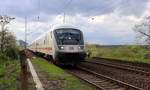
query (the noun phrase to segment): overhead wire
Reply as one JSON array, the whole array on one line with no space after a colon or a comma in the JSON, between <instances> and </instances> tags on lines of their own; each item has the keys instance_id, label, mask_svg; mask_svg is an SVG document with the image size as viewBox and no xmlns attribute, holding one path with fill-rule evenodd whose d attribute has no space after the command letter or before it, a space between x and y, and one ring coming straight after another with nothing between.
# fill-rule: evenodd
<instances>
[{"instance_id":1,"label":"overhead wire","mask_svg":"<svg viewBox=\"0 0 150 90\"><path fill-rule=\"evenodd\" d=\"M67 2L65 6L64 4L63 11L63 23L65 23L66 15L66 10L69 5L70 5L73 0L69 0L68 3Z\"/></svg>"}]
</instances>

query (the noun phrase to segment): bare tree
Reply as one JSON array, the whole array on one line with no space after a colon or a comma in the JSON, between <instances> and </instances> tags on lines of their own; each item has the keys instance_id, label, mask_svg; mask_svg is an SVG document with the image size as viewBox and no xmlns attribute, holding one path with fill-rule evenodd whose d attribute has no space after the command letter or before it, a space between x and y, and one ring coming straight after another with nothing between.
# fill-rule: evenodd
<instances>
[{"instance_id":1,"label":"bare tree","mask_svg":"<svg viewBox=\"0 0 150 90\"><path fill-rule=\"evenodd\" d=\"M146 44L150 44L150 16L145 18L139 23L140 24L135 25L134 30L135 32L136 30L138 38L140 38L140 40L145 41L142 43Z\"/></svg>"}]
</instances>

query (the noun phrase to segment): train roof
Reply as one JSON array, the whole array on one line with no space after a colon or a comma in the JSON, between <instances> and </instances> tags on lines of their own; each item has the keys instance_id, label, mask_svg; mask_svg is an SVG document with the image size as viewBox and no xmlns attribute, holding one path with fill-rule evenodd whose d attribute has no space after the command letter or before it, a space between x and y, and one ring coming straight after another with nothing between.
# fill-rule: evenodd
<instances>
[{"instance_id":1,"label":"train roof","mask_svg":"<svg viewBox=\"0 0 150 90\"><path fill-rule=\"evenodd\" d=\"M79 29L75 26L66 24L61 24L63 25L57 25L53 26L51 30L53 30L63 28L72 28Z\"/></svg>"},{"instance_id":2,"label":"train roof","mask_svg":"<svg viewBox=\"0 0 150 90\"><path fill-rule=\"evenodd\" d=\"M71 28L80 29L76 27L76 26L68 24L62 24L60 25L55 25L50 28L50 30L49 30L35 39L35 40L30 43L31 44L38 40L46 34L50 32L51 31L53 31L57 29L64 28Z\"/></svg>"}]
</instances>

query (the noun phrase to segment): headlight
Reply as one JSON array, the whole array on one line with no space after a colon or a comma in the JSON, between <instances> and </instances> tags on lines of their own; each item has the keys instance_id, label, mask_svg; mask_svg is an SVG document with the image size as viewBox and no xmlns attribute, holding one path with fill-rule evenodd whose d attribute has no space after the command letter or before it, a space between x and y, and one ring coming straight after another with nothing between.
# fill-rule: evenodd
<instances>
[{"instance_id":1,"label":"headlight","mask_svg":"<svg viewBox=\"0 0 150 90\"><path fill-rule=\"evenodd\" d=\"M80 46L77 48L81 49L84 49L84 46Z\"/></svg>"},{"instance_id":2,"label":"headlight","mask_svg":"<svg viewBox=\"0 0 150 90\"><path fill-rule=\"evenodd\" d=\"M64 47L63 46L59 46L57 47L61 50L64 50Z\"/></svg>"},{"instance_id":3,"label":"headlight","mask_svg":"<svg viewBox=\"0 0 150 90\"><path fill-rule=\"evenodd\" d=\"M61 45L61 49L64 49L63 45L62 47Z\"/></svg>"}]
</instances>

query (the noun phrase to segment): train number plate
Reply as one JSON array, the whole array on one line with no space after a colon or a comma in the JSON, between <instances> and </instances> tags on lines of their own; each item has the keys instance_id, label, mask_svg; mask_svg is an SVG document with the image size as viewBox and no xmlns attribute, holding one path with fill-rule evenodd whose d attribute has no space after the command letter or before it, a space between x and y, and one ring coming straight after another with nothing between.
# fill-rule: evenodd
<instances>
[{"instance_id":1,"label":"train number plate","mask_svg":"<svg viewBox=\"0 0 150 90\"><path fill-rule=\"evenodd\" d=\"M74 48L73 47L69 47L69 50L74 50Z\"/></svg>"}]
</instances>

